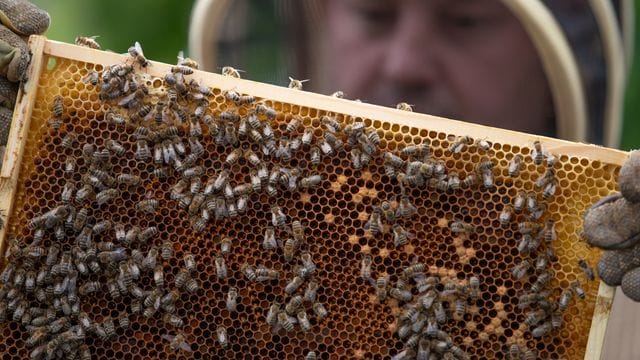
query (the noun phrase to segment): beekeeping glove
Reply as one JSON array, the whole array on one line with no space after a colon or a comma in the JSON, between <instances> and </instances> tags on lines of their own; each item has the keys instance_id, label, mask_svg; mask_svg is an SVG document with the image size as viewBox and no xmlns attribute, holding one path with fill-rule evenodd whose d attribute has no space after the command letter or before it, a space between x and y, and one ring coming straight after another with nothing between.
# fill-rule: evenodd
<instances>
[{"instance_id":1,"label":"beekeeping glove","mask_svg":"<svg viewBox=\"0 0 640 360\"><path fill-rule=\"evenodd\" d=\"M624 294L634 301L640 301L640 149L631 153L619 172L619 183L620 193L608 196L599 201L590 208L585 215L584 222L584 235L588 243L605 250L598 264L598 271L602 280L609 285L614 286L620 285Z\"/></svg>"},{"instance_id":2,"label":"beekeeping glove","mask_svg":"<svg viewBox=\"0 0 640 360\"><path fill-rule=\"evenodd\" d=\"M36 34L41 34L48 28L50 21L49 14L29 2L21 0L0 0L0 131L0 146L6 145L18 88L17 82L26 80L26 72L30 59L30 55L26 40L29 35Z\"/></svg>"}]
</instances>

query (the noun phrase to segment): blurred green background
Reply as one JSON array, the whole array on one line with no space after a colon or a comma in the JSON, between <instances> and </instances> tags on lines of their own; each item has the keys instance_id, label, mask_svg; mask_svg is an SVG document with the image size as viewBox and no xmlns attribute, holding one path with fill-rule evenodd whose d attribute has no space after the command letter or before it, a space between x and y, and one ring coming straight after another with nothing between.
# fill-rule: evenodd
<instances>
[{"instance_id":1,"label":"blurred green background","mask_svg":"<svg viewBox=\"0 0 640 360\"><path fill-rule=\"evenodd\" d=\"M51 39L72 43L77 35L91 36L99 35L98 41L103 47L123 54L136 40L140 42L147 57L154 60L170 63L175 63L178 51L183 50L188 57L188 29L190 13L195 0L112 0L98 1L76 0L31 0L42 8L48 11L52 18L51 26L46 35ZM640 114L640 55L637 50L633 62L625 101L624 122L621 148L628 150L640 147L640 121L637 120ZM270 57L262 50L259 64L237 64L252 74L251 79L275 83L287 77L278 72L279 64L284 60ZM640 49L640 20L636 25L635 49ZM220 59L226 64L242 63L240 58L230 57ZM276 27L271 23L264 21L272 33ZM640 5L635 9L636 19L640 19ZM271 46L282 46L278 42ZM254 21L253 26L261 25Z\"/></svg>"},{"instance_id":2,"label":"blurred green background","mask_svg":"<svg viewBox=\"0 0 640 360\"><path fill-rule=\"evenodd\" d=\"M187 56L188 31L189 19L194 0L110 0L98 1L76 0L33 0L31 1L50 13L52 19L51 26L45 35L50 39L73 43L75 37L80 35L87 36L99 35L98 41L104 49L109 49L119 53L124 53L136 41L140 42L147 57L154 60L170 63L175 63L178 51L183 50Z\"/></svg>"}]
</instances>

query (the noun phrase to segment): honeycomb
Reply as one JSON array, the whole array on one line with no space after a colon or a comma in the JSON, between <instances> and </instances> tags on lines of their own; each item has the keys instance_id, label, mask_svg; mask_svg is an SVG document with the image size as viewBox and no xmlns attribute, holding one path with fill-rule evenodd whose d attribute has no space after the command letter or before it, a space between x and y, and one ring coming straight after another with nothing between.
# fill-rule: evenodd
<instances>
[{"instance_id":1,"label":"honeycomb","mask_svg":"<svg viewBox=\"0 0 640 360\"><path fill-rule=\"evenodd\" d=\"M177 359L240 358L300 359L312 351L320 359L358 358L382 360L405 352L405 340L398 337L399 319L407 304L391 297L379 302L376 288L361 276L362 259L370 256L373 278L387 276L390 289L403 278L403 270L415 263L425 264L425 274L439 278L438 292L449 282L465 285L472 276L480 281L478 298L467 302L465 314L455 317L453 302L442 301L449 318L441 327L471 359L508 359L511 346L534 350L539 359L584 359L599 281L587 281L577 261L584 259L593 266L599 254L579 239L583 213L592 203L615 190L619 165L558 153L554 168L558 185L556 193L545 201L547 212L538 222L554 218L558 239L542 247L553 247L558 259L548 265L554 272L549 295L556 299L577 280L587 292L584 300L574 298L562 316L564 325L542 337L534 337L525 322L528 310L519 307L519 296L526 294L537 279L532 270L521 281L514 278L511 270L524 260L535 261L537 256L520 252L518 223L526 220L526 212L516 214L506 227L500 224L500 213L521 191L542 193L534 184L547 168L533 163L533 145L526 147L491 141L487 150L467 144L457 153L449 150L465 134L430 131L428 121L421 128L267 99L256 99L278 112L270 123L277 135L287 135L287 126L296 115L302 119L301 129L311 129L318 140L328 130L321 117L330 114L343 126L361 122L380 137L378 150L367 165L355 170L347 147L313 165L310 151L297 151L288 162L264 155L249 137L240 137L237 146L217 144L211 128L203 124L204 155L198 160L203 184L228 168L233 185L251 182L252 165L246 158L226 162L235 148L251 149L267 164L301 169L302 174L323 176L318 186L281 191L273 198L265 191L250 194L247 208L235 217L209 221L204 231L198 231L189 212L171 194L182 175L175 171L165 178L154 177L155 163L136 159L136 125L119 125L106 121L107 114L117 108L117 102L100 100L100 87L87 83L86 77L94 72L102 74L108 65L44 54L45 67L37 78L37 93L20 170L14 205L7 224L7 249L18 239L33 239L34 233L29 221L57 207L66 182L80 183L90 167L83 157L83 145L90 144L101 150L112 139L124 145L124 155L109 157L110 173L139 175L140 187L119 185L118 197L100 205L90 201L85 207L93 224L105 219L129 228L156 226L158 233L138 248L144 252L170 242L174 252L166 259L158 257L167 289L173 289L185 264L185 255L192 254L196 262L192 275L200 288L196 291L180 291L174 314L185 322L179 327L157 314L148 317L139 312L129 316L129 324L115 327L115 334L109 341L89 334L83 340L94 358L164 359L168 357ZM293 233L289 227L296 219L303 225L304 244L299 251L308 252L317 268L312 278L318 285L316 301L325 307L328 315L321 319L305 304L311 329L303 332L298 322L291 331L267 324L268 311L274 302L284 306L294 294L304 294L310 280L288 294L287 284L301 269L285 259L282 249L263 249L265 229L272 225L272 204L277 204L286 217L287 228L276 228L276 237L284 242ZM431 159L440 160L450 174L455 170L463 182L486 157L493 161L494 186L460 186L459 190L429 186L405 186L389 175L383 153L399 154L407 146L430 143ZM112 297L105 287L80 298L80 309L98 323L132 312L133 296ZM416 208L414 216L395 220L411 234L404 245L396 247L392 227L385 219L379 234L374 234L368 220L384 200L397 209L404 194ZM30 357L29 334L22 323L9 319L1 328L0 352L4 359L24 359ZM225 111L246 115L249 107L236 105L224 95L232 88L206 82L212 92L206 111L217 118ZM155 63L147 69L137 69L153 94L164 94L167 85L161 76L169 67ZM245 276L246 265L277 270L280 275L276 281L254 282ZM52 107L58 95L64 100L64 112L58 132L51 128ZM509 164L516 154L522 156L524 165L517 177L509 176ZM476 230L466 235L451 231L455 220L472 225ZM156 288L149 271L141 276L138 286L145 292ZM139 211L140 201L157 198L158 206L150 212ZM238 291L235 311L230 311L226 300L231 289ZM80 281L107 282L104 274L89 274ZM228 270L226 277L221 276L216 259L223 255ZM188 124L178 125L178 136L186 140L191 129ZM219 326L226 328L228 344L224 347L218 339ZM48 233L40 245L48 249L57 239ZM229 252L221 255L224 238L232 240ZM64 171L70 157L76 159L74 171ZM74 239L68 238L59 243L68 252ZM102 234L104 241L116 241L112 231ZM65 138L69 132L77 135L70 147ZM176 333L185 337L174 342ZM184 77L199 79L198 73Z\"/></svg>"}]
</instances>

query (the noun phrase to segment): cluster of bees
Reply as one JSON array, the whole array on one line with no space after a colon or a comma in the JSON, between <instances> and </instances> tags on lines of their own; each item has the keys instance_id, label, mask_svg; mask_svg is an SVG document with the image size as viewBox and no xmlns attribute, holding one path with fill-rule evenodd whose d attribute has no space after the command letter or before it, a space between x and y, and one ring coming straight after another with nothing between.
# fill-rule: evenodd
<instances>
[{"instance_id":1,"label":"cluster of bees","mask_svg":"<svg viewBox=\"0 0 640 360\"><path fill-rule=\"evenodd\" d=\"M408 359L469 359L469 355L461 348L453 343L448 333L440 328L450 319L444 303L455 304L455 316L459 318L463 317L467 310L467 303L478 299L480 292L480 283L478 278L474 276L470 277L467 284L457 283L450 280L441 285L441 277L427 274L425 265L416 260L402 271L394 288L389 287L389 276L381 276L374 280L372 273L372 258L369 254L362 257L360 274L362 279L374 287L378 301L382 303L390 297L404 304L397 320L397 334L399 338L404 340L404 349L391 358L395 360Z\"/></svg>"},{"instance_id":2,"label":"cluster of bees","mask_svg":"<svg viewBox=\"0 0 640 360\"><path fill-rule=\"evenodd\" d=\"M473 171L463 177L434 156L428 141L379 154L380 139L377 131L356 120L344 125L328 114L320 117L322 132L304 126L303 117L283 115L255 97L228 90L223 93L229 107L215 114L208 108L212 90L189 77L198 64L182 56L164 77L161 89L148 87L138 70L151 66L138 43L129 49L129 60L89 74L82 80L99 88L99 99L110 106L103 119L117 128L131 132L136 144L132 149L110 138L99 145L81 143L82 157L67 156L64 163L65 181L58 205L28 221L28 235L15 237L6 254L7 264L0 277L0 322L17 321L30 333L25 345L31 349L30 359L92 358L86 340L90 335L106 342L117 337L116 329L130 327L130 317L138 313L147 319L156 318L176 329L175 334L161 334L173 351L193 352L186 333L181 331L186 322L176 312L182 293L195 294L201 289L197 280L197 258L185 251L172 284L166 280L165 263L174 257L174 242L168 239L156 245L159 231L155 225L131 226L102 218L101 206L117 201L125 192L135 192L145 184L141 177L132 173L114 173L112 159L129 157L153 167L152 176L159 181L177 178L168 195L188 218L194 232L204 232L211 223L242 217L264 193L270 201L270 225L265 227L260 246L263 252L277 252L292 271L282 290L265 313L265 320L274 332L311 331L311 315L319 322L329 315L324 305L316 298L321 284L314 276L317 271L302 222L289 217L278 202L282 194L315 188L327 179L313 171L327 157L346 153L355 171L364 169L373 161L380 161L389 180L400 187L399 195L375 205L364 228L373 236L385 236L390 227L395 248L401 248L416 236L405 228L418 211L408 194L413 187L453 193L466 188L494 189L494 162L490 159L491 143L463 135L451 143L448 151L455 155L472 148L484 155ZM469 359L469 355L443 329L449 321L462 318L481 294L480 278L471 275L466 281L453 281L427 272L417 257L398 277L393 287L387 275L372 277L373 257L366 255L361 260L361 278L371 285L380 304L392 298L402 305L396 321L396 334L405 347L393 359ZM498 219L503 227L511 227L516 220L522 261L511 270L514 279L531 284L519 300L533 337L540 338L562 326L562 314L574 296L584 298L585 292L576 280L554 300L552 262L556 260L552 245L556 237L553 218L546 216L545 201L555 194L558 183L555 177L556 157L543 151L541 142L534 142L532 157L536 165L546 164L545 172L534 182L539 191L519 192L510 204L505 204ZM107 316L97 320L81 310L82 300L104 291L113 299L130 298L129 308L116 317ZM61 147L71 149L78 145L79 135L65 128L64 97L54 97L48 126L62 138ZM261 265L240 264L240 273L251 283L278 283L284 278L280 271ZM224 282L233 275L227 262L233 251L233 239L222 236L214 263L217 280ZM222 168L213 172L201 165L206 156L205 144L209 141L228 150ZM142 215L155 214L163 201L149 192L135 204L135 211ZM475 226L461 218L448 219L450 233L468 239L475 233ZM536 359L536 352L512 343L505 352L508 359ZM229 285L224 301L229 313L237 312L239 289ZM515 155L508 165L508 176L517 177L525 164L522 155ZM215 327L218 346L228 349L229 339L225 326ZM94 48L100 48L93 38L79 38L76 43ZM583 259L578 263L590 280L594 272ZM227 66L221 71L225 76L240 77L239 71ZM289 88L301 89L304 81L290 79ZM316 359L316 351L307 352L305 359ZM410 105L402 103L397 108L412 111ZM154 286L150 289L142 285L146 280ZM236 176L247 168L246 176Z\"/></svg>"}]
</instances>

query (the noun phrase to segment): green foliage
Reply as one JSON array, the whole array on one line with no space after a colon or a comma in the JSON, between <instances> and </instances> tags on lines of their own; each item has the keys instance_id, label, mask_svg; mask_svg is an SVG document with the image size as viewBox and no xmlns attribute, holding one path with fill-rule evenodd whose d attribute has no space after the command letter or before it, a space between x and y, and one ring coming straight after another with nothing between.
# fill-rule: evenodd
<instances>
[{"instance_id":1,"label":"green foliage","mask_svg":"<svg viewBox=\"0 0 640 360\"><path fill-rule=\"evenodd\" d=\"M77 35L88 36L99 35L98 41L104 49L109 49L119 53L124 53L136 41L140 42L147 57L154 60L175 64L176 56L179 50L185 50L186 55L189 21L193 0L112 0L98 1L76 0L58 0L54 1L38 0L31 1L50 13L52 20L51 26L45 35L51 39L72 43Z\"/></svg>"}]
</instances>

